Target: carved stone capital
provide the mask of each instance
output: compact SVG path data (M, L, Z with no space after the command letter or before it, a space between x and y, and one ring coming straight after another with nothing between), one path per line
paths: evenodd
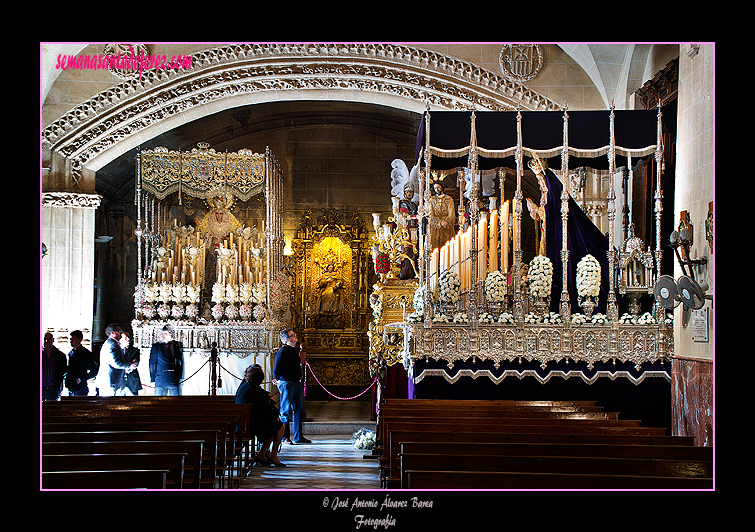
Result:
M42 204L46 207L66 207L89 208L95 209L99 207L101 202L101 196L97 194L92 194L65 192L44 192L42 198Z

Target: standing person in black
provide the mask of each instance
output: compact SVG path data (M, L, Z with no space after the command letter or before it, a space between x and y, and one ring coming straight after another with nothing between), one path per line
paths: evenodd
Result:
M44 334L44 342L42 352L42 401L58 400L62 390L63 382L67 369L67 362L65 354L56 347L53 343L54 339L52 333L48 332Z
M136 396L142 387L138 370L138 366L140 361L140 352L133 344L128 333L123 332L121 336L120 344L123 351L125 361L134 368L126 370L125 377L125 383L122 389L123 395L129 395Z
M97 377L98 367L90 350L82 345L83 333L79 330L75 330L70 333L70 343L72 348L68 356L68 369L65 381L65 385L68 390L70 396L87 396L89 392L87 380Z
M279 460L277 455L279 446L283 436L285 426L279 417L279 413L272 398L270 393L262 388L261 384L264 380L264 371L260 365L254 364L246 369L244 379L241 383L236 393L235 404L249 404L251 413L250 418L251 429L260 444L253 462L265 465L273 465L277 467L285 467ZM270 451L269 459L265 456Z
M280 419L286 426L291 419L291 436L289 441L298 444L312 442L302 435L302 424L304 413L304 404L301 366L307 358L302 345L298 350L296 347L298 340L296 333L291 329L286 329L280 332L280 338L283 344L276 354L273 372L273 376L280 393ZM293 411L291 416L289 409Z
M162 330L162 339L152 345L149 362L150 374L150 381L155 383L155 396L161 396L170 395L175 396L180 395L179 384L183 375L183 355L180 343L174 340L173 328L169 325L165 325Z

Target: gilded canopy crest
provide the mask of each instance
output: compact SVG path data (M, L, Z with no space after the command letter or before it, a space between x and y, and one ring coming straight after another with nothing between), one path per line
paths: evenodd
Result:
M175 151L162 147L140 152L140 168L143 189L159 199L163 199L176 192L199 198L210 199L217 194L217 188L221 186L241 201L246 201L263 191L265 182L265 155L242 149L234 153L218 153L206 143L198 143L197 147L188 152Z

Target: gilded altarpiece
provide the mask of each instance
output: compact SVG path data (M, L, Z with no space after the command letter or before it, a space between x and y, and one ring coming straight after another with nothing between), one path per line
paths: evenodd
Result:
M370 315L369 301L370 279L374 274L370 254L370 241L367 236L367 227L358 212L346 213L334 210L326 210L314 220L311 210L304 213L292 243L289 263L294 282L291 292L291 310L293 326L299 333L300 340L305 344L312 376L308 375L308 386L321 384L328 392L363 389L371 383L368 367L369 340L367 334Z

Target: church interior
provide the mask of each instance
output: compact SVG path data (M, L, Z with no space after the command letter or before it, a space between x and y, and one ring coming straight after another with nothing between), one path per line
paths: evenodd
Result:
M714 433L714 43L584 43L517 44L485 43L191 44L40 43L41 198L40 334L65 354L72 352L72 331L82 331L81 344L96 355L108 337L106 326L118 323L141 351L139 397L100 398L91 380L87 398L72 398L63 386L56 400L41 400L41 488L58 489L119 487L120 471L85 478L62 449L90 430L129 432L147 408L188 424L188 417L237 416L233 398L247 367L260 364L270 393L280 330L293 329L306 349L305 398L326 423L307 425L313 433L348 421L368 425L378 439L355 469L374 468L376 489L712 489ZM186 450L181 481L165 470L155 482L162 488L286 487L247 467L253 438L230 441L210 479ZM147 354L167 323L183 347L181 399L154 396ZM487 460L449 461L450 447L464 442ZM298 481L297 488L328 488L314 473ZM323 409L343 401L360 404L356 410L335 408L334 420ZM579 455L590 447L605 455ZM652 472L648 462L668 464ZM552 433L569 433L568 444Z

